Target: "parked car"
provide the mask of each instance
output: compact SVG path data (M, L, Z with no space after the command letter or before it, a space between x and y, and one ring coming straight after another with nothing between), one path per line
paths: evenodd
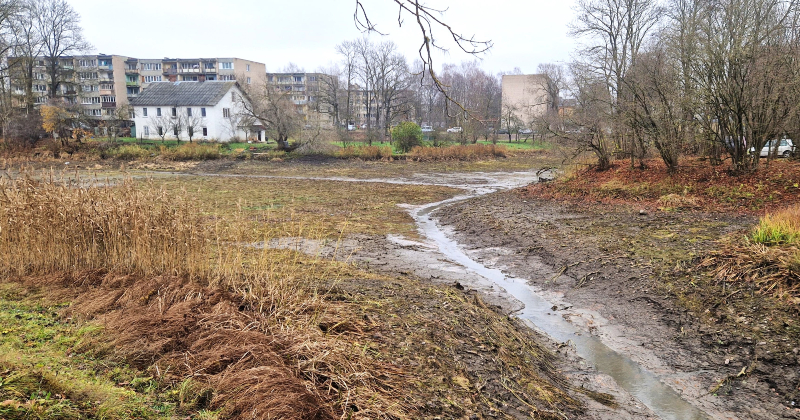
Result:
M524 135L529 135L533 133L532 129L528 128L523 128L519 129L519 134Z
M354 131L356 130L356 126L351 124L350 124L348 125L347 126L347 131Z
M497 132L497 134L502 134L506 135L509 134L509 130L507 129L499 129Z
M361 129L365 129L367 128L367 124L365 123L363 125L362 123L360 127Z
M452 128L448 128L447 131L449 133L460 133L462 132L462 128L460 127L450 127Z
M795 152L794 145L791 139L775 139L767 142L760 152L760 157L768 157L771 153L775 153L776 156L788 158ZM755 151L751 147L750 152L752 153Z
M422 127L421 125L421 131L424 133L429 133L433 132L433 128L431 126L427 125L423 125Z

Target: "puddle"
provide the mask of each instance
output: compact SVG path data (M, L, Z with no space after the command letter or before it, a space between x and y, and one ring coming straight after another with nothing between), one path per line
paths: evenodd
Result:
M491 185L485 185L479 190L474 188L472 194L452 198L444 201L410 209L411 214L423 235L436 244L442 254L452 261L465 267L467 271L472 272L501 287L509 294L524 304L524 308L517 312L516 316L543 332L558 342L567 343L573 346L577 354L598 371L612 377L618 385L640 401L664 420L693 420L708 419L707 415L683 399L678 392L661 382L658 377L627 357L611 349L600 340L567 321L552 310L553 304L538 294L534 288L528 284L526 280L507 276L497 269L489 268L473 260L462 251L457 243L449 238L430 215L434 211L449 204L484 194L493 189L497 190L511 187L508 182Z

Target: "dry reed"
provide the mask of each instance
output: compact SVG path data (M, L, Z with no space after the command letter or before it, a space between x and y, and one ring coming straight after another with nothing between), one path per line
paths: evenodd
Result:
M129 361L170 382L192 377L215 390L213 405L231 416L247 412L262 418L330 418L358 410L358 417L385 418L406 416L406 410L395 388L399 379L384 376L384 364L363 353L339 335L361 331L357 307L325 299L339 276L353 272L349 265L307 256L297 251L254 247L252 223L240 214L226 221L203 213L199 204L181 195L170 194L149 184L141 186L127 179L114 185L90 184L51 176L26 178L0 180L0 269L5 275L25 276L39 288L52 284L74 290L73 316L90 318L101 315L107 328L114 336L115 350ZM313 237L315 228L289 223L267 231L262 243L288 236Z
M418 146L413 148L408 154L412 159L420 161L431 161L454 160L467 161L501 157L506 157L507 153L506 147L499 145L494 145L475 144L471 145L461 145L446 147L424 147Z

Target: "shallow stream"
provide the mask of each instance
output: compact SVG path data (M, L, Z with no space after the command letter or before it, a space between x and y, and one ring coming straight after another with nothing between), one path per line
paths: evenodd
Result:
M526 280L507 276L500 270L487 267L469 257L462 249L460 245L445 234L431 215L434 211L453 203L514 186L507 178L494 183L471 189L473 193L411 209L411 214L423 235L438 246L439 251L449 259L502 288L509 294L524 304L524 308L516 313L517 317L529 323L558 342L567 343L573 346L577 354L598 371L612 377L619 386L636 398L664 420L693 420L708 419L707 415L686 401L673 389L662 382L658 377L627 357L611 349L598 338L580 329L552 311L553 303L546 300ZM516 180L523 185L530 182L530 175Z

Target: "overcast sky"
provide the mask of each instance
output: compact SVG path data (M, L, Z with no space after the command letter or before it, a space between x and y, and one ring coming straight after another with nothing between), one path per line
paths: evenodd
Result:
M337 44L363 36L353 23L355 0L134 0L68 0L81 16L85 36L94 46L94 52L144 58L158 58L237 57L265 63L268 71L278 72L291 61L309 72L339 60L334 50ZM495 46L487 53L482 55L481 67L492 73L511 70L517 67L524 73L534 73L539 63L568 61L575 42L567 35L568 24L574 20L573 0L554 1L550 0L427 0L426 4L447 9L442 18L459 32L483 40L491 40ZM386 36L370 35L373 40L387 39L393 41L411 62L416 57L421 35L408 15L401 29L398 25L394 0L362 0L367 12ZM444 43L449 49L448 53L435 55L438 69L442 63L459 63L473 58L459 50L451 43ZM444 41L448 38L443 31L437 29L437 39Z

